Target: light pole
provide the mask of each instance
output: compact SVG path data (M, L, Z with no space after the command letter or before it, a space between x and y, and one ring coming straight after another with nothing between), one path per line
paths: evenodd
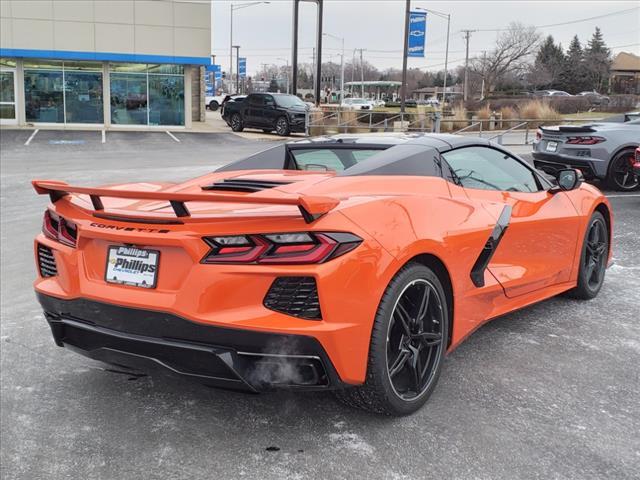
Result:
M290 92L289 75L289 60L285 58L279 57L278 56L277 60L284 60L286 63L286 82L287 94L291 93Z
M237 70L236 77L236 93L240 93L239 90L240 75L239 68L239 61L240 57L239 56L239 52L240 46L238 45L234 45L233 44L232 49L236 49L236 72Z
M448 57L449 49L450 27L450 23L451 15L429 9L424 8L420 7L416 7L416 10L421 10L443 18L447 18L447 29L446 44L445 57L444 74L443 91L443 95L442 100L444 105L446 98L447 79L448 73Z
M403 56L402 81L401 92L401 103L400 110L401 114L405 114L406 98L407 69L408 49L408 38L410 19L410 4L411 0L406 0L405 10L404 29L404 36L403 43L404 41ZM401 121L403 121L403 117L401 117Z
M341 41L342 46L341 61L341 71L340 94L340 102L342 105L344 98L344 55L345 55L344 38L340 37L327 33L322 34L335 39Z
M229 80L231 81L231 85L233 85L233 28L233 11L261 4L269 4L271 1L257 1L255 2L246 3L238 4L230 4L230 49Z

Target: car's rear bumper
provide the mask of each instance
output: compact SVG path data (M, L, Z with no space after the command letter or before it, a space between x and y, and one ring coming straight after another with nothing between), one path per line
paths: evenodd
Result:
M585 177L586 179L603 178L603 175L599 174L598 170L591 160L578 159L564 155L539 152L533 151L532 155L534 159L534 167L554 176L557 172L557 171L567 167L580 169Z
M144 371L157 368L199 381L210 386L253 392L277 388L309 389L316 390L340 388L344 386L326 352L318 341L311 336L279 334L201 324L164 312L131 308L84 299L64 300L37 292L38 299L43 308L57 345L66 347L91 358L109 363Z

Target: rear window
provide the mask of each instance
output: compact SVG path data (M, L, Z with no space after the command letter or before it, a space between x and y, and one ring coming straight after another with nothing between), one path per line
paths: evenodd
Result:
M295 160L298 169L303 170L325 170L342 171L353 166L379 152L381 150L361 150L339 149L332 150L330 149L305 149L303 150L292 150L292 154Z
M265 169L314 170L319 171L335 171L340 172L352 167L391 146L385 145L379 149L369 148L332 148L332 146L288 149L292 156L287 160L287 148L283 145L279 145L246 158L224 166L215 171L223 171Z

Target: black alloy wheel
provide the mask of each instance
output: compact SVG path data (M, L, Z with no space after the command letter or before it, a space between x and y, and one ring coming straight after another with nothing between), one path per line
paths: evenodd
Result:
M371 335L367 371L364 384L335 391L336 397L349 406L387 415L400 416L414 413L426 402L436 385L448 344L449 320L449 308L442 282L432 269L422 264L411 262L403 267L390 282L383 295L377 311Z
M387 338L387 371L393 391L403 400L410 401L417 399L424 393L432 381L442 355L443 343L442 328L444 308L435 287L425 279L417 279L407 285L396 302L389 326Z
M290 132L290 128L288 120L283 116L284 117L279 117L277 121L276 122L276 133L280 136L288 136Z
M602 220L598 219L591 224L587 234L586 249L586 253L583 260L583 264L585 271L585 277L587 284L591 290L597 291L601 286L604 279L604 275L606 267L608 248L607 249L608 239L606 226Z
M234 132L242 132L244 128L242 120L239 114L236 113L232 115L231 120L231 127Z
M597 296L603 284L609 255L609 231L603 215L599 212L595 212L592 216L588 225L583 243L582 251L580 259L580 266L578 274L578 282L576 287L568 292L568 295L574 298L585 300L591 299Z
M628 191L635 190L640 184L640 177L635 174L633 167L635 160L634 150L630 149L618 153L611 162L609 174L609 182L612 187L620 191Z

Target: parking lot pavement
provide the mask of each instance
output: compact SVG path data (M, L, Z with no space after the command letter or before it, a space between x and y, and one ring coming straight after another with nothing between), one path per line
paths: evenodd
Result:
M211 389L170 377L133 377L105 370L105 366L55 346L31 288L35 274L31 240L39 229L46 198L35 195L29 183L32 178L55 178L85 184L146 180L182 180L266 147L264 143L247 141L232 135L178 134L179 143L164 133L108 133L107 143L101 144L98 132L41 132L25 147L28 131L2 131L0 135L1 185L1 320L0 477L10 479L89 478L110 479L130 478L319 479L337 478L404 479L430 478L527 479L532 478L637 479L640 468L640 260L640 196L609 192L616 219L614 239L615 265L610 268L601 294L589 303L559 297L492 321L477 331L446 360L440 382L427 406L413 416L399 419L384 418L349 409L324 393L276 393L253 396ZM61 140L81 140L85 143L55 143Z

